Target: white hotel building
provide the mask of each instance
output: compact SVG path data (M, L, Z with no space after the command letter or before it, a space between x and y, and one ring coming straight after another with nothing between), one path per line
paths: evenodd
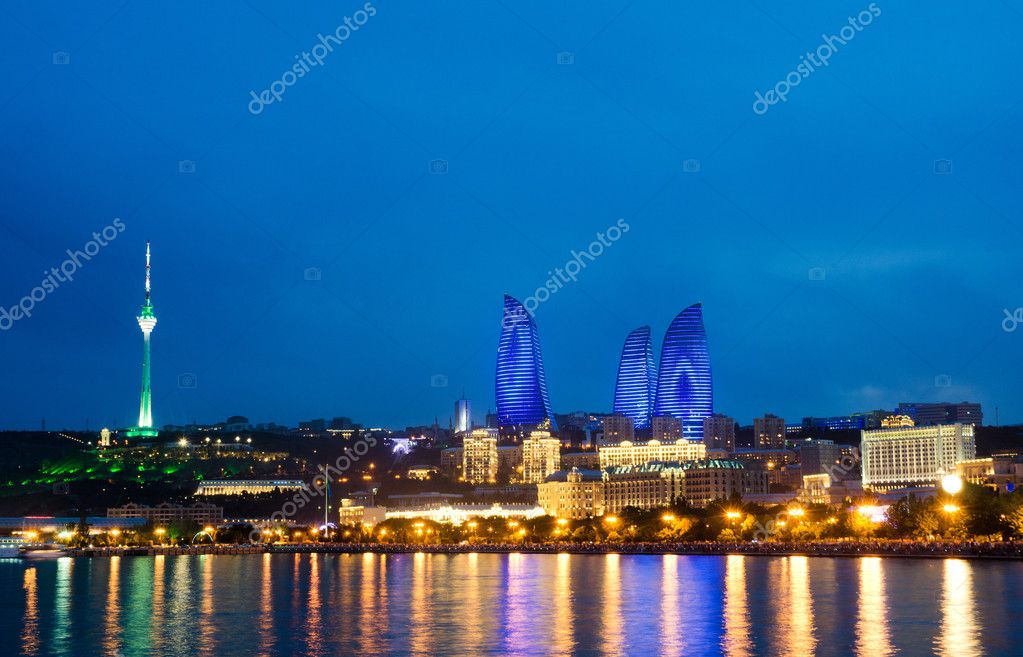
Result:
M956 464L975 458L976 450L973 424L956 424L887 428L861 431L862 483L865 489L884 491L905 487L937 484L944 475L957 472Z
M634 443L630 441L623 441L615 445L602 446L598 448L599 460L599 466L602 470L610 467L632 465L636 466L654 462L680 462L698 460L706 458L706 446L701 442L690 441L685 439L679 439L671 442L664 442L657 440L651 440L644 443Z

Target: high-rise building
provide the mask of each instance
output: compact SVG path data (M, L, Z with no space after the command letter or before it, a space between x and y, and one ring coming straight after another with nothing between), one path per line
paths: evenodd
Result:
M471 431L473 426L471 411L471 402L463 397L455 402L455 410L454 431L457 433L463 433Z
M125 436L132 437L152 437L157 436L159 432L154 428L152 416L152 412L150 358L150 336L157 322L151 301L150 260L150 245L147 241L146 251L145 302L137 319L144 338L141 395L138 424L127 431Z
M968 402L952 403L945 402L939 403L910 403L904 402L899 404L898 413L911 417L917 425L928 425L961 423L966 424L981 425L983 421L983 414L980 404Z
M616 383L614 401L614 413L631 419L635 429L649 429L656 391L656 374L651 337L650 326L643 326L631 332L627 337L621 353Z
M714 414L704 420L704 429L703 440L707 449L722 449L732 453L735 449L735 419L721 414Z
M688 307L676 316L667 330L662 347L657 383L654 410L654 416L672 416L682 420L683 437L694 440L703 440L703 420L713 414L712 377L706 335L702 315L702 305L698 303Z
M552 430L557 431L557 424L551 409L537 328L533 319L521 303L509 295L505 295L502 328L498 352L496 375L496 397L499 427L519 426L536 427L548 421Z
M499 463L497 442L498 438L498 430L483 428L473 430L465 434L463 440L463 462L462 475L466 482L475 484L496 483Z
M602 420L603 430L603 439L606 444L616 444L622 441L630 441L634 440L635 433L634 428L634 419L617 413L616 414L604 417Z
M763 417L754 419L754 445L756 449L783 449L785 446L786 428L784 419L769 413Z
M522 442L522 483L539 483L544 481L547 477L560 469L560 440L547 431L533 431Z
M862 481L864 488L883 490L918 485L935 485L944 475L955 473L958 463L976 458L976 448L973 424L957 424L886 428L861 432Z
M681 419L670 416L658 416L653 418L652 423L652 439L664 442L675 442L682 438L683 434L683 427Z

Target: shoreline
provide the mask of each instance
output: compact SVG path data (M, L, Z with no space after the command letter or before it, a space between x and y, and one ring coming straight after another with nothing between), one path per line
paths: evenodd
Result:
M1001 543L966 543L837 542L800 544L794 543L731 544L723 543L690 543L668 544L635 543L623 544L527 544L429 545L407 544L351 544L347 543L268 545L207 545L176 547L162 546L112 548L70 548L62 556L81 558L97 558L117 556L234 555L253 554L471 554L590 554L727 556L731 555L776 557L793 556L850 558L863 557L887 557L932 559L957 558L988 560L1023 560L1023 542Z

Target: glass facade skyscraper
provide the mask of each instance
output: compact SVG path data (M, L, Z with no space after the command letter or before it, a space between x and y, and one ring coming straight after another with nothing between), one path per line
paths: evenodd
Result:
M713 414L713 399L711 370L701 304L695 304L686 308L674 318L665 335L660 359L654 408L654 416L670 415L682 421L683 437L692 440L703 440L703 420Z
M557 427L549 399L537 328L534 320L519 301L505 294L501 334L498 352L496 375L496 400L499 426L537 426L549 420L551 430L556 431Z
M631 332L627 337L622 350L617 376L614 399L614 413L628 417L632 420L636 429L645 429L650 427L654 404L656 385L656 374L651 337L651 330L649 326L643 326Z

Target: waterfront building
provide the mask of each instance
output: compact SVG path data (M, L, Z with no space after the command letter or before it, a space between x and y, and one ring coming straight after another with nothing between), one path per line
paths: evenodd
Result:
M574 467L569 470L563 470L552 474L537 486L538 492L538 503L548 515L561 518L580 519L603 515L603 475L601 471Z
M534 503L496 502L494 503L463 503L447 504L423 508L387 509L386 514L387 519L399 518L404 519L423 519L441 523L457 525L476 519L498 518L512 520L528 520L546 515L543 508Z
M702 305L698 303L688 307L676 316L667 330L663 342L655 395L654 416L671 416L681 420L684 438L694 440L703 440L703 420L713 414L712 376L706 335L702 314Z
M732 459L724 460L706 460L691 461L680 464L683 471L682 488L682 495L690 505L704 507L717 500L725 500L736 494L744 497L768 493L768 478L766 472L758 468L750 468L738 461Z
M471 402L463 397L455 402L454 429L455 433L465 433L473 430L473 425L471 411Z
M164 502L156 506L151 506L129 503L119 507L107 508L107 518L144 518L148 522L154 525L164 525L174 521L191 520L200 525L217 525L223 522L224 518L223 508L215 505L198 502L188 506Z
M730 453L735 450L735 419L721 414L714 414L704 420L704 428L703 441L708 450L723 450Z
M650 326L643 326L631 332L627 337L621 353L614 396L614 414L624 416L630 419L635 429L648 429L650 425L656 391L656 372L651 337Z
M956 472L963 480L973 484L990 487L1005 492L1013 492L1023 481L1023 457L1011 452L1010 454L996 454L990 457L965 460L956 464Z
M653 418L652 423L652 439L664 442L674 442L683 438L683 426L682 421L678 418L670 416L658 416Z
M693 506L703 507L716 500L727 499L734 495L764 495L768 489L766 475L763 471L747 468L740 463L729 460L704 460L683 462L654 462L636 465L621 465L598 470L586 470L575 468L554 473L538 486L538 502L549 515L568 518L582 518L620 513L628 507L647 509L666 507L684 497Z
M496 382L497 419L500 427L535 427L548 422L552 431L557 431L557 423L551 409L537 328L533 318L519 301L505 294L502 328L497 357Z
M942 402L938 403L916 403L904 402L899 404L898 413L907 415L913 419L917 425L953 424L957 423L979 425L983 424L983 415L980 403L963 402L957 403Z
M758 449L783 449L785 446L786 428L784 419L769 413L762 417L754 418L754 447Z
M976 458L976 449L973 424L956 423L949 425L936 425L880 429L861 432L862 479L864 488L881 491L913 485L935 485L944 475L956 472L957 463Z
M604 417L602 420L603 432L603 441L607 444L614 444L624 441L630 441L634 440L635 434L634 422L632 418L623 415L617 414Z
M195 494L197 496L228 495L237 495L295 491L307 488L306 484L302 480L284 479L270 479L266 480L205 480L200 482Z
M146 243L145 301L139 315L136 319L143 334L144 342L143 347L142 378L139 417L137 426L128 429L125 434L128 438L141 437L155 437L160 433L154 426L152 413L151 378L151 351L150 346L151 334L157 323L151 300L151 283L150 242Z
M372 526L377 524L386 520L386 507L378 506L366 506L351 498L342 498L339 510L339 524L349 526L368 525Z
M527 438L523 440L521 447L522 461L522 474L521 481L525 483L539 483L544 481L548 476L561 468L560 454L561 444L559 439L554 437L547 431L532 431Z
M671 462L695 460L705 458L706 448L702 442L696 442L683 439L671 442L664 442L656 440L651 440L644 443L636 443L625 441L617 445L602 446L598 448L599 464L601 469L615 466L632 465L641 465L656 461L665 462Z
M482 428L475 429L463 436L463 454L462 477L465 481L475 484L488 483L496 483L499 465L497 444L499 432L495 429Z

